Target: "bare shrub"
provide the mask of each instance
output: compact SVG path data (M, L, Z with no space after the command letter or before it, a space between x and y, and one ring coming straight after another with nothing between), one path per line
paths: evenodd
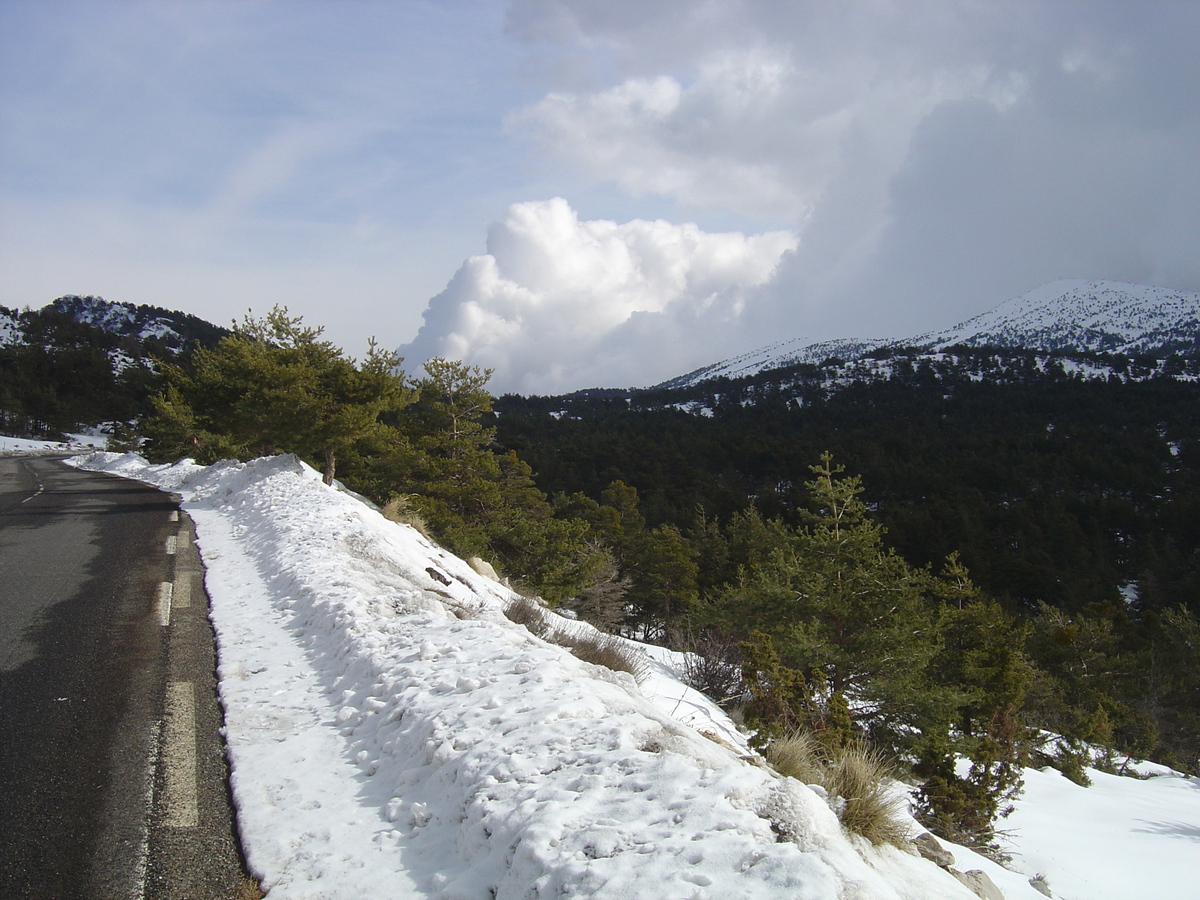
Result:
M615 671L622 671L631 674L637 682L641 683L650 672L644 652L630 647L618 637L599 633L572 633L556 635L556 641L569 648L576 657L586 662L604 666Z
M564 604L581 618L601 631L610 632L617 630L624 622L626 615L625 597L632 583L629 577L621 577L615 561L609 558L605 565L590 583Z
M535 636L545 639L552 639L551 633L552 629L546 609L535 599L517 595L504 606L504 614L508 619L516 624L523 625Z
M812 733L800 732L775 740L766 750L766 758L777 771L806 783L822 786L842 825L849 831L865 838L874 844L889 844L908 849L907 826L901 817L904 800L889 789L888 782L895 774L893 766L882 753L859 741L829 751Z
M741 701L746 689L742 673L742 655L735 640L729 637L710 634L679 633L673 636L673 644L686 654L682 673L684 682L690 687L703 693L724 710L729 710Z
M390 521L411 526L423 536L430 539L427 525L423 518L413 505L410 497L405 495L395 495L384 504L380 511L383 516Z

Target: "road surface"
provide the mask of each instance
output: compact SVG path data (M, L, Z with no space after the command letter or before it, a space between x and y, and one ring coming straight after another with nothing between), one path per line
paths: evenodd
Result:
M128 480L75 470L51 458L0 457L0 898L132 900L250 896L238 853L229 799L213 673L215 664L200 564L189 522L170 495Z

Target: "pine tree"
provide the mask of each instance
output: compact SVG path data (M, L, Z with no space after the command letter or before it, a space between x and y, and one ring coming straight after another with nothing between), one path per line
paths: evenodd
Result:
M939 633L925 595L930 583L928 573L908 566L898 555L882 546L883 530L871 520L859 496L862 490L860 478L839 478L842 471L827 452L812 470L815 476L807 485L819 512L808 515L809 524L792 532L785 545L775 548L763 564L744 569L738 582L715 593L714 606L728 623L751 622L771 637L784 665L822 681L825 696L850 699L858 725L893 739L930 707L930 698L940 693L925 677L925 669L940 647Z
M338 456L383 429L382 417L403 408L413 397L396 370L401 360L371 343L366 360L360 365L329 342L320 339L322 329L307 327L277 306L261 321L248 316L212 349L197 348L188 366L164 365L168 388L154 400L154 412L144 425L148 453L161 460L188 454L205 463L224 457L244 459L279 452L293 452L321 467L326 484L335 478Z

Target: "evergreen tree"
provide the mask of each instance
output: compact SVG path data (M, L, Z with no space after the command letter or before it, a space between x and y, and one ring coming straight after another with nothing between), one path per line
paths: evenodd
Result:
M493 401L486 387L491 372L437 357L425 363L425 374L414 382L418 399L401 413L396 422L409 441L392 456L392 485L415 496L413 501L436 536L458 554L489 556L505 574L552 602L563 601L600 579L610 560L608 552L590 540L588 523L566 516L556 516L545 494L536 487L530 467L511 452L497 452L494 446L494 428L483 424Z
M333 483L338 456L385 427L380 419L410 403L412 395L396 372L400 359L371 343L366 360L361 365L343 355L332 343L320 339L321 329L307 327L277 306L262 321L248 317L212 349L197 348L189 366L164 366L169 388L154 400L154 415L144 424L148 453L160 459L189 455L204 463L225 457L244 459L277 452L293 452L319 465L326 483Z
M983 598L956 554L950 556L932 591L943 603L940 620L942 647L930 663L928 674L931 681L956 690L954 719L929 719L917 743L918 772L924 779L917 795L919 815L931 829L946 838L993 851L994 823L1011 809L1010 801L1021 790L1021 774L1029 743L1029 732L1022 719L1022 706L1034 672L1022 650L1028 629L1004 613L996 602ZM956 761L964 755L972 761L966 776L958 774Z
M807 485L820 512L809 517L812 524L793 530L784 546L773 549L766 563L743 570L740 580L716 592L713 603L716 613L734 628L741 622L751 622L770 637L785 665L821 682L826 697L849 699L856 722L883 737L894 739L928 709L941 692L924 677L927 665L940 649L940 638L925 593L929 586L929 574L912 568L882 544L883 530L870 519L859 495L862 490L860 478L838 478L842 471L827 452L811 470L816 477Z

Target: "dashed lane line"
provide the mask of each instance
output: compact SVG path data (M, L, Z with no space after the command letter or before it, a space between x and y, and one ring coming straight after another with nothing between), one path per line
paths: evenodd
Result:
M168 687L161 753L164 774L162 804L164 825L171 827L195 827L199 824L198 807L195 694L194 684L188 681L170 682Z
M156 609L161 625L164 627L170 626L173 594L173 584L170 582L161 582L158 589L158 593L156 601Z
M190 607L191 591L191 581L192 573L185 571L177 572L173 585L172 598L172 608L176 610L186 609Z

